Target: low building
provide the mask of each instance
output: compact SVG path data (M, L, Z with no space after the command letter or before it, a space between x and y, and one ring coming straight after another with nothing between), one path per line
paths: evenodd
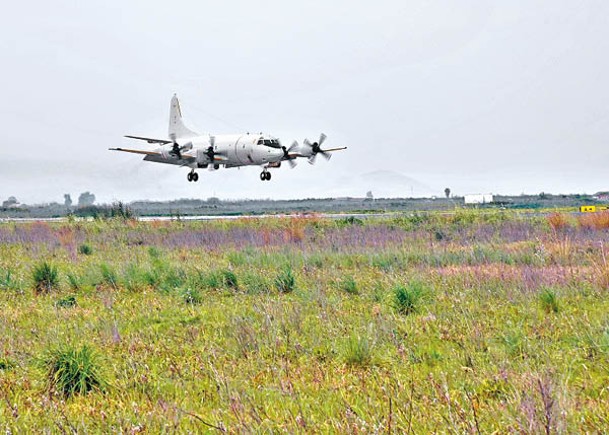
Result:
M488 204L493 202L493 195L491 194L467 194L469 195L464 195L464 203L467 205L484 204Z

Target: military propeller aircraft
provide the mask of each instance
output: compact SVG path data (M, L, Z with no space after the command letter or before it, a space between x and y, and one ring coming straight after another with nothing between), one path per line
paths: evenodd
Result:
M307 158L310 164L314 164L318 154L329 160L332 152L346 149L346 147L321 149L326 137L322 132L318 141L312 143L306 138L301 146L295 141L287 148L276 138L269 135L259 134L228 134L216 135L196 133L185 126L182 119L182 115L178 98L175 93L171 100L168 135L168 139L160 139L138 136L128 135L124 137L159 145L156 149L151 151L135 149L117 148L110 148L110 150L126 152L144 155L144 160L154 162L170 164L192 168L187 176L188 182L197 182L199 177L195 169L204 168L215 171L222 166L226 168L257 165L263 168L259 178L263 181L267 181L272 178L268 168L279 168L284 160L293 168L296 164L296 158Z

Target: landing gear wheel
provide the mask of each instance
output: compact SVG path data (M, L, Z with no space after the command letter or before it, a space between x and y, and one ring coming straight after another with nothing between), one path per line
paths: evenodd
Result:
M199 178L198 173L193 173L191 177L193 182L197 182Z
M271 179L271 174L270 172L266 172L266 176L265 177L266 181L272 180Z
M261 172L260 176L260 180L263 181L267 180L266 179L266 175L267 173L263 171L264 172Z
M193 180L193 175L192 173L188 173L187 176L187 180L190 182L194 181Z

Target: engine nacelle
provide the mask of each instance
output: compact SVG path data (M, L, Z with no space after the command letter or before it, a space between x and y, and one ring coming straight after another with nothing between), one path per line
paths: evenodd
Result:
M197 149L196 154L196 161L198 166L201 167L207 167L207 165L212 162L211 161L207 152L207 150L203 149Z

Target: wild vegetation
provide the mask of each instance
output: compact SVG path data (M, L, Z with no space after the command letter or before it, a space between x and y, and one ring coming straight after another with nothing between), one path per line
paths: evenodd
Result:
M14 433L34 431L129 432L273 431L350 432L597 432L609 427L609 266L607 262L609 215L521 215L511 212L458 211L448 214L415 214L366 219L271 219L204 222L140 222L127 215L93 221L72 220L52 223L4 223L0 225L0 429Z

